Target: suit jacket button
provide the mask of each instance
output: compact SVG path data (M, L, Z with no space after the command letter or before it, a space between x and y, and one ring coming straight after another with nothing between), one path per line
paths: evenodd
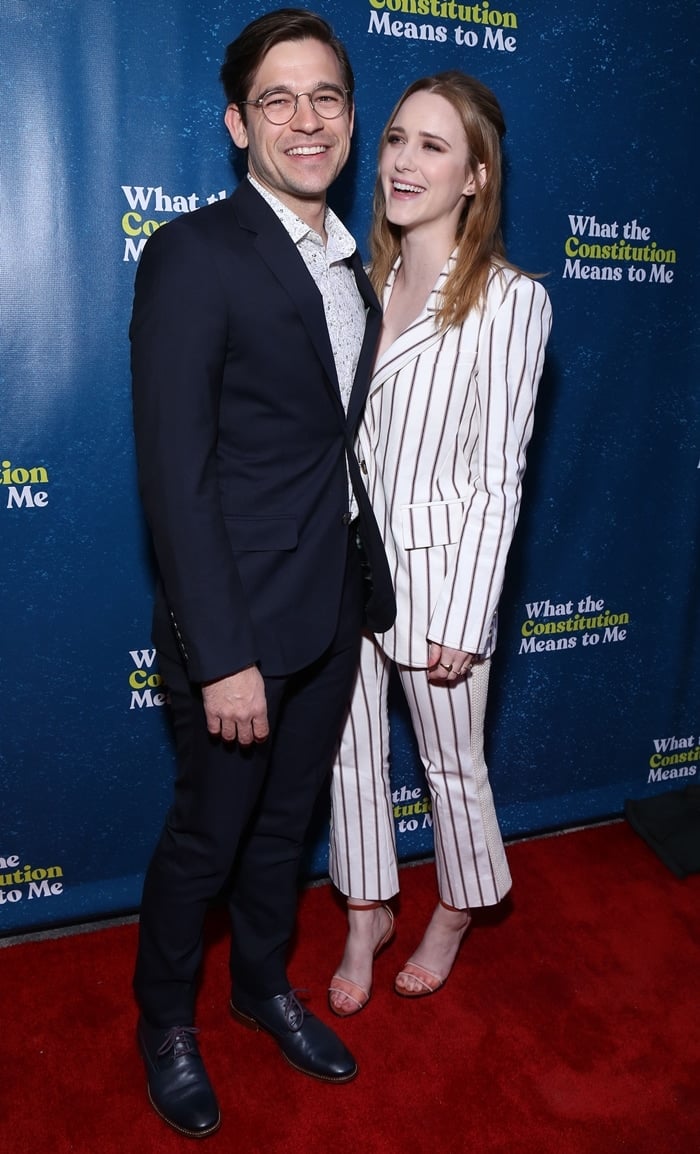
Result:
M342 517L342 524L348 526L352 519L350 512L345 512Z
M368 475L368 471L366 463L364 459L360 461L360 466L361 470L364 475Z

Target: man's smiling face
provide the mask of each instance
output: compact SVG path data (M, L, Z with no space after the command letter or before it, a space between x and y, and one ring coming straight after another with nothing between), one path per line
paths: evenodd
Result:
M349 154L353 123L352 104L336 119L324 120L313 109L307 95L298 99L296 113L286 125L270 124L260 108L246 104L246 123L237 105L229 105L224 119L236 146L248 149L248 166L250 174L304 220L325 201L326 191L345 165ZM248 99L253 101L274 89L283 88L293 93L311 93L322 85L344 86L339 62L331 48L317 40L307 39L298 41L285 41L272 47L264 58L254 77Z

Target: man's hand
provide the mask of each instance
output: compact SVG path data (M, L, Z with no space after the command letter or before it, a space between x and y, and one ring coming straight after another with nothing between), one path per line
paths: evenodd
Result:
M208 729L211 734L220 736L226 741L238 741L240 746L265 741L269 734L265 691L263 678L256 666L250 666L234 674L202 685L202 694Z

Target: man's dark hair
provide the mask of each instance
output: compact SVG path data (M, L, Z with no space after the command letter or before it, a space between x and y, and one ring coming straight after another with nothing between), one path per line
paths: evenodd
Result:
M254 77L264 58L271 48L283 42L313 39L329 46L337 57L341 70L343 85L348 91L350 103L354 89L354 76L346 49L325 20L316 14L302 9L284 8L267 13L247 25L236 39L227 48L220 75L228 103L239 103L249 98ZM245 105L239 110L245 123Z

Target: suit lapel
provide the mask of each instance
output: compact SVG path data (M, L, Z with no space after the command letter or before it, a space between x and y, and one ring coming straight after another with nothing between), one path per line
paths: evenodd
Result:
M254 235L256 250L295 305L321 363L340 414L350 429L354 429L366 398L381 324L381 308L364 269L357 248L348 260L366 309L366 326L346 417L341 400L336 368L321 295L299 252L275 214L248 181L243 180L232 196L239 224Z
M408 363L416 358L441 339L442 335L436 324L436 314L439 302L439 295L445 280L454 263L452 255L441 271L422 311L413 323L385 350L376 365L370 388L371 394L398 372ZM383 305L387 306L399 265L398 260L389 276L384 292Z
M342 410L335 364L326 322L322 297L296 246L280 221L247 180L244 180L233 195L236 205L239 222L242 227L255 234L256 251L294 303L331 385L334 396Z

